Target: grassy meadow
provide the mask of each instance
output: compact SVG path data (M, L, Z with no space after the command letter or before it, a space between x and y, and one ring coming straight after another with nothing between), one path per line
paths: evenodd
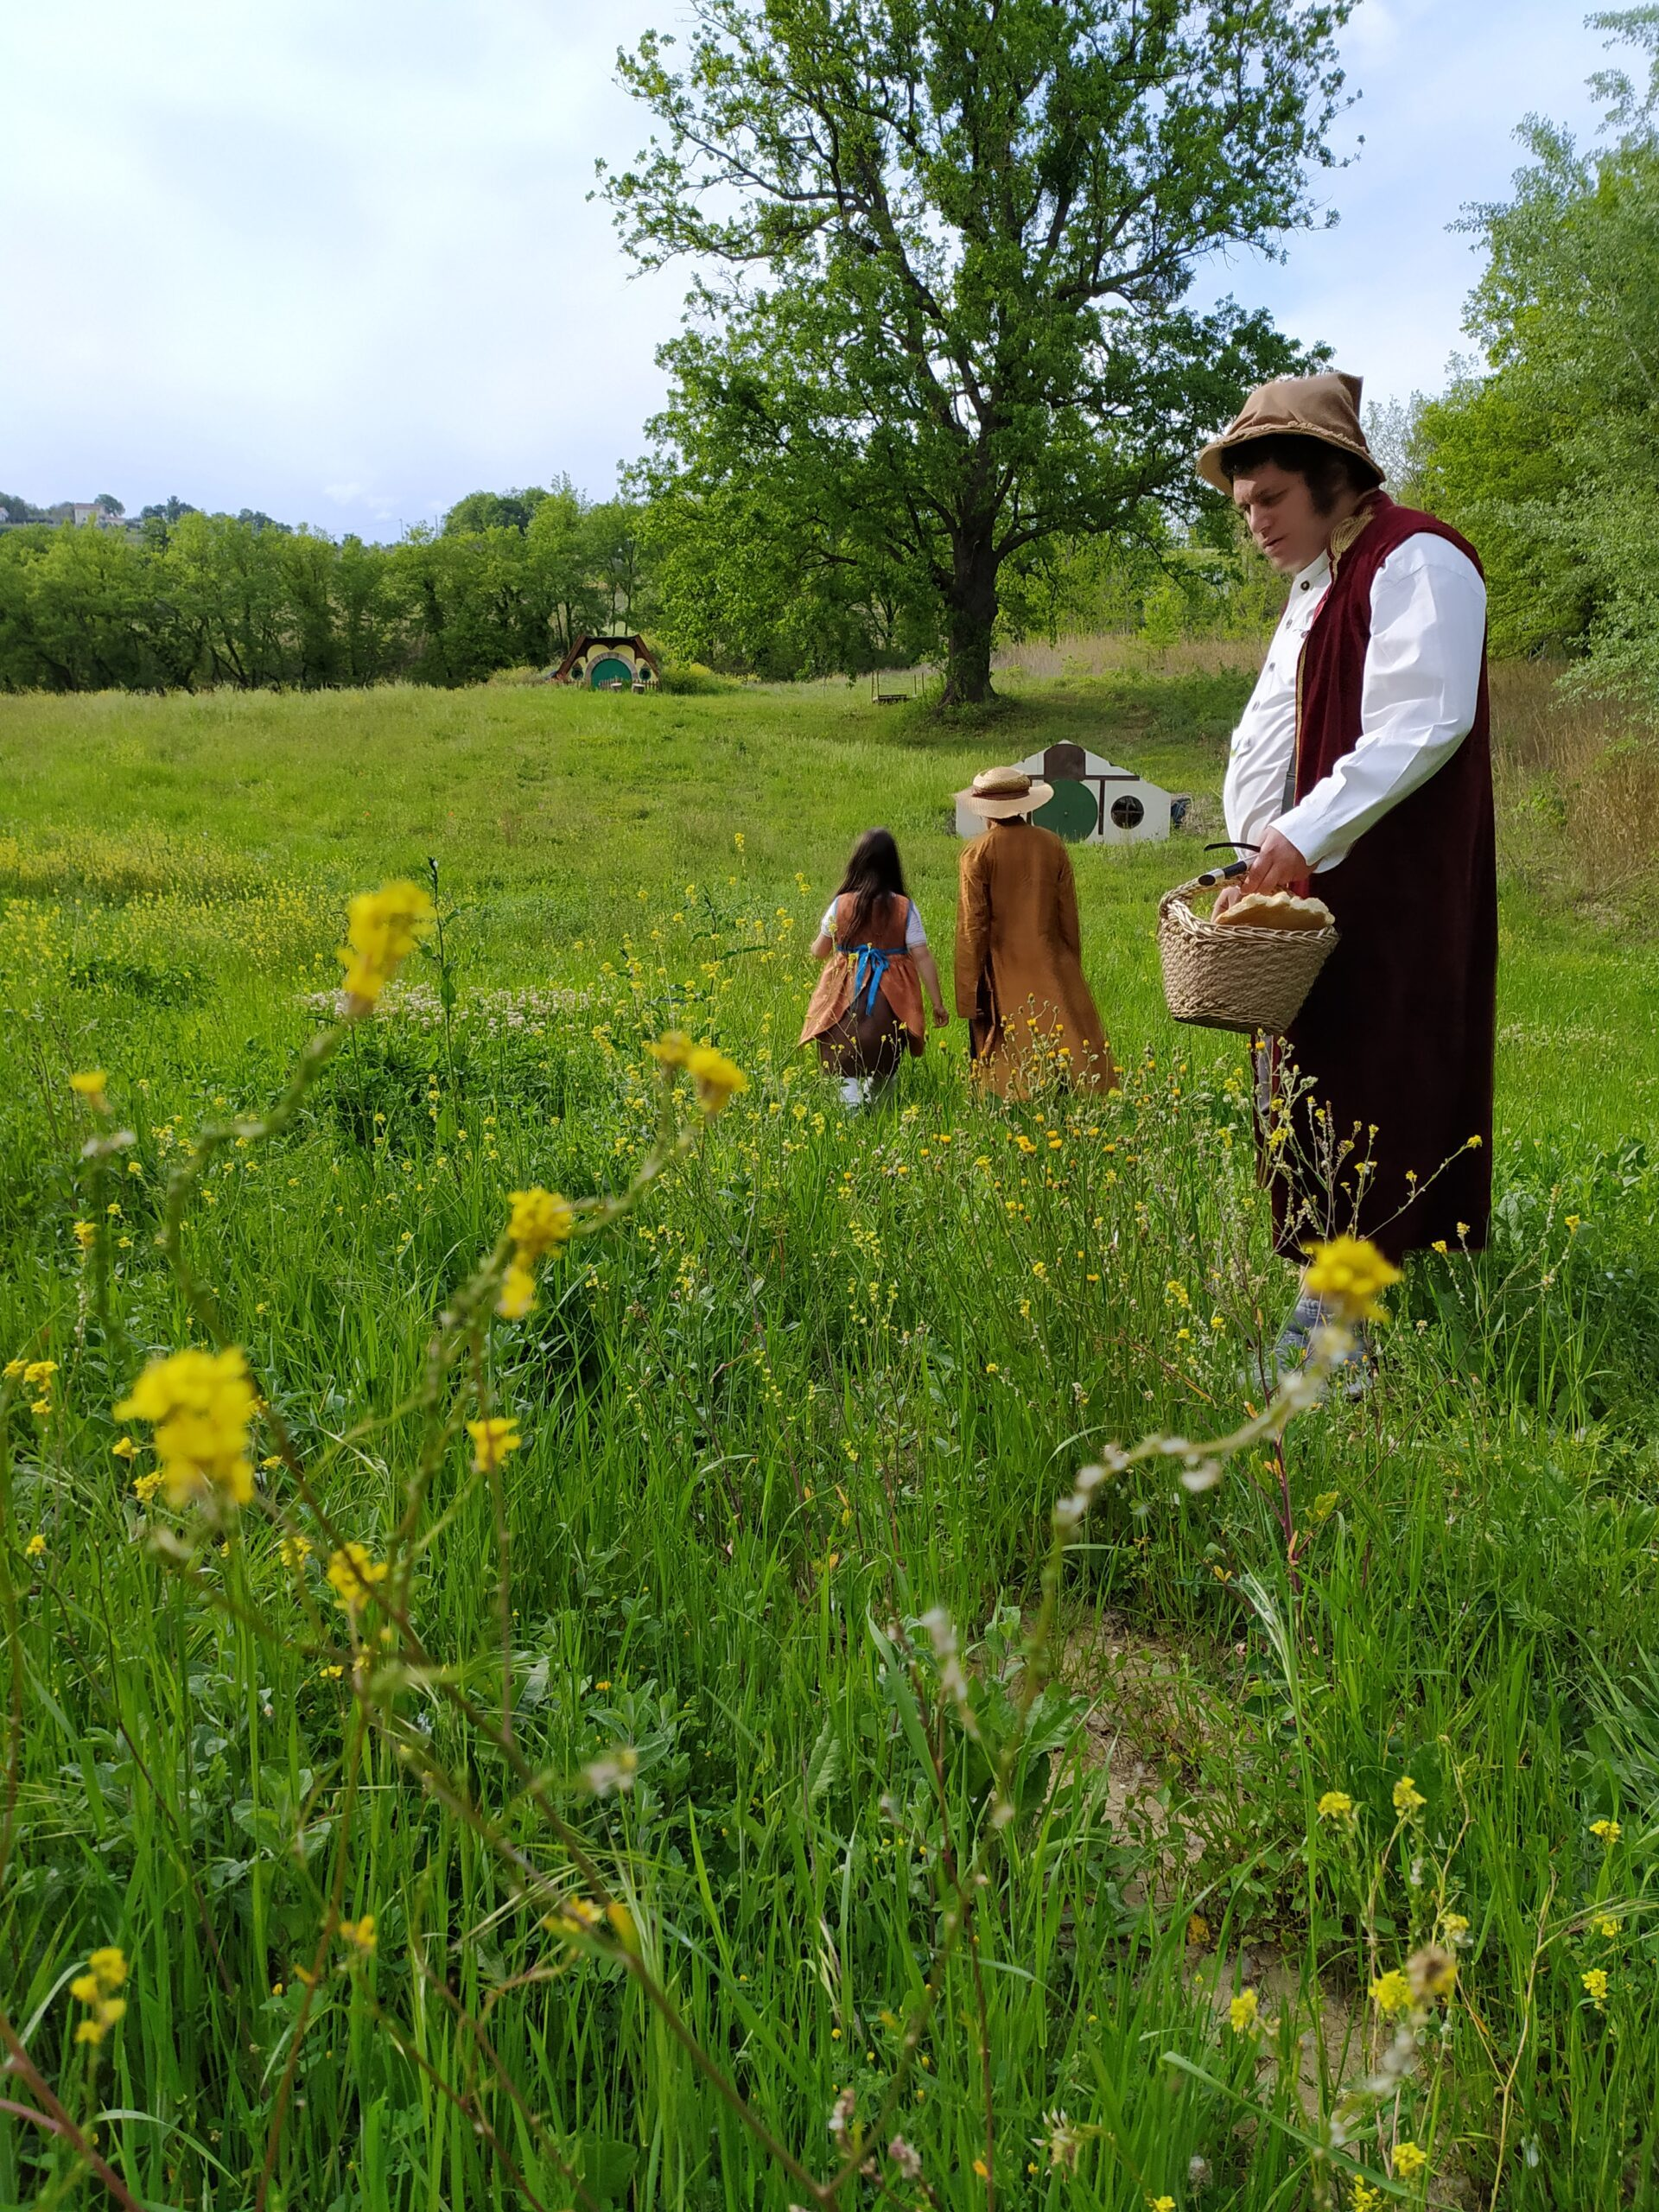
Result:
M1001 678L1010 702L977 724L870 703L863 686L757 687L638 700L498 683L468 690L0 701L0 1384L8 1743L0 1823L0 1999L11 2048L0 2202L366 2212L596 2205L758 2212L802 2203L1155 2209L1644 2204L1659 2196L1659 938L1651 923L1652 766L1533 672L1499 671L1503 902L1496 1237L1483 1259L1427 1258L1394 1293L1378 1387L1236 1451L1213 1488L1185 1486L1179 1452L1116 1467L1110 1444L1226 1435L1262 1401L1244 1376L1285 1300L1254 1173L1243 1046L1163 1015L1153 931L1158 892L1198 867L1248 671L1197 652L1163 670L1061 658ZM969 1092L956 1024L875 1112L849 1120L795 1041L813 969L804 952L856 831L888 823L947 971L957 855L950 794L976 767L1075 737L1195 801L1171 843L1077 854L1087 965L1124 1076L1121 1095L1003 1109ZM260 1394L257 1497L222 1529L167 1503L143 1421L114 1416L145 1360L210 1337L244 1347ZM329 1022L347 898L432 859L445 929L260 1137L247 1134ZM519 1189L616 1192L665 1146L675 1155L613 1223L548 1258L532 1313L493 1319L474 1293ZM645 1050L674 1029L716 1044L749 1083L706 1124ZM389 1576L350 1607L324 1571L348 1542ZM118 2020L76 1992L101 1946L124 1955ZM126 1146L84 1147L106 1130L68 1077L101 1067ZM497 1466L464 1427L512 1418L523 1446ZM1053 1510L1104 1459L1063 1554ZM180 1178L204 1123L228 1133Z

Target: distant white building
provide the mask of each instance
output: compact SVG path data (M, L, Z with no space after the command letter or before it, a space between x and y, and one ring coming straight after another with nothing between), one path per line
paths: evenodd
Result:
M1053 796L1033 818L1071 842L1116 844L1168 839L1176 799L1169 791L1077 745L1057 744L1016 764L1034 778L1040 777L1053 786ZM983 832L983 819L957 804L957 834L971 839Z

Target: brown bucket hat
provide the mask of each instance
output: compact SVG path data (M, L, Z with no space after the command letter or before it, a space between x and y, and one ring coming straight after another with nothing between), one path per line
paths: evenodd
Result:
M1004 819L1028 814L1046 804L1054 795L1052 785L1012 766L990 768L976 773L969 788L957 794L957 800L968 810L990 820Z
M1363 380L1358 377L1335 371L1310 377L1274 380L1253 391L1238 416L1219 438L1206 445L1196 461L1197 473L1206 483L1226 494L1231 487L1220 463L1227 448L1262 437L1287 434L1312 438L1341 449L1367 465L1378 486L1384 480L1384 473L1370 449L1358 416Z

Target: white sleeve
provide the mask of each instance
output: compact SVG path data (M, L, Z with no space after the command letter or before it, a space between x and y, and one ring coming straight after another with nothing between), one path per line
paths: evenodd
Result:
M1486 608L1485 588L1473 563L1446 540L1424 534L1405 540L1381 565L1371 587L1371 633L1363 677L1359 737L1353 747L1274 826L1317 869L1337 865L1367 830L1428 779L1452 756L1472 724L1477 706Z
M913 899L909 902L906 927L905 940L906 950L912 951L927 944L926 932L917 906Z
M820 924L820 934L834 936L836 919L837 898L832 899Z

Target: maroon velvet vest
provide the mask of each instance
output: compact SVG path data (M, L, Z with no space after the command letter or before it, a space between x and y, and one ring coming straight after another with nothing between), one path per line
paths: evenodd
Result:
M1306 1238L1351 1230L1370 1236L1392 1257L1443 1239L1449 1246L1484 1244L1490 1217L1497 895L1484 652L1472 728L1443 766L1362 836L1338 865L1314 878L1312 887L1332 909L1341 938L1286 1040L1287 1054L1314 1088L1299 1114L1291 1183L1274 1186L1281 1249L1294 1255ZM1336 558L1333 580L1305 639L1300 674L1294 796L1300 800L1358 741L1372 582L1386 557L1410 536L1444 537L1479 566L1472 549L1445 524L1376 493L1363 526Z

